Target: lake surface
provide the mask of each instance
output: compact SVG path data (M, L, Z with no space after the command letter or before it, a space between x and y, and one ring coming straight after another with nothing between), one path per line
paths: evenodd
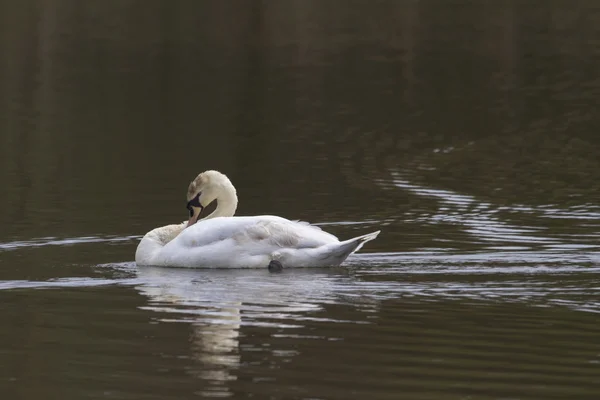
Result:
M3 399L190 399L195 398L320 399L594 399L600 398L600 83L600 9L594 1L335 1L227 2L107 1L60 1L2 2L0 9L0 264L0 394ZM218 169L230 176L240 196L239 215L271 214L310 221L344 239L382 228L382 233L338 269L222 271L136 267L133 254L142 235L155 227L186 220L185 195L190 180L206 169Z

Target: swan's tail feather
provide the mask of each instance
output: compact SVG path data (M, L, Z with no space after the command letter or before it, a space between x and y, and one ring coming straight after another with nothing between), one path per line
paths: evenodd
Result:
M379 230L374 232L360 236L341 242L340 241L339 247L341 254L347 253L346 256L347 256L357 251L367 242L373 240L378 236L381 231Z
M360 236L337 243L329 245L325 248L321 248L321 257L319 257L323 263L330 265L339 265L344 262L347 257L358 250L367 242L376 238L381 231L377 231L364 235Z

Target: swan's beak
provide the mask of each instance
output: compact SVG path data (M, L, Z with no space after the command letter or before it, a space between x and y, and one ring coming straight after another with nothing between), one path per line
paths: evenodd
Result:
M198 192L192 200L188 201L186 208L187 208L190 214L190 217L187 225L188 227L196 223L200 215L204 208L200 202L200 197L202 192Z
M196 223L204 207L200 206L199 207L193 206L191 206L191 215L188 221L187 227L188 225L188 227Z

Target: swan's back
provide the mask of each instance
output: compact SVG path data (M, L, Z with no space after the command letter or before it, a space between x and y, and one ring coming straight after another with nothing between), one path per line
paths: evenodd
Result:
M194 247L205 246L229 239L233 239L240 245L265 241L275 246L282 247L307 248L320 246L325 244L339 242L335 236L323 231L319 228L304 222L292 221L277 216L266 215L260 216L219 217L205 220L185 229L181 234L166 246L173 245L187 247Z

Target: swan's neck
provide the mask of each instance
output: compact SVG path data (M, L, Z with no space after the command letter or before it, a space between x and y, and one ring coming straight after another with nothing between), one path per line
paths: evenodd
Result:
M187 225L187 221L180 224L174 224L156 228L146 234L142 239L138 245L135 258L138 265L157 265L155 258L159 251L168 243L181 233Z
M217 203L216 209L204 219L214 218L219 217L230 217L234 215L237 208L238 200L235 188L232 184L222 186L216 199Z

